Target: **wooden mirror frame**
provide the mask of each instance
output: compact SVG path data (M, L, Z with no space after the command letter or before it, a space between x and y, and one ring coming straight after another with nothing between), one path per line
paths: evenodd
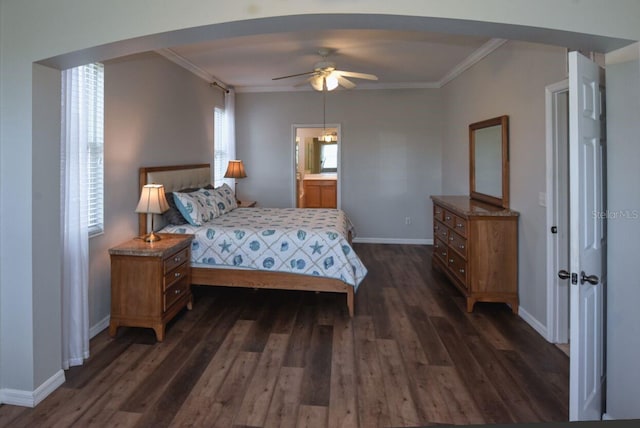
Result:
M470 195L471 199L475 199L505 208L509 208L509 121L507 115L501 116L470 124L469 129L470 165ZM501 141L502 166L501 170L502 186L502 195L499 197L482 193L476 191L475 168L475 130L486 128L493 126L501 126Z

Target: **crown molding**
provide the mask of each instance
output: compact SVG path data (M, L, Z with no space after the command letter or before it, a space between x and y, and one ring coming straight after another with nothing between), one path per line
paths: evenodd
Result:
M440 80L435 82L408 82L386 83L365 83L359 84L354 90L374 90L397 89L439 89L462 74L478 62L507 42L506 39L493 38L484 44L479 48L454 67ZM215 82L221 83L223 86L228 87L224 82L170 49L168 48L157 50L156 52L171 61L188 70L202 79L210 83ZM292 86L239 86L234 88L237 93L295 92L308 91L314 90L309 86L295 88Z
M438 82L438 87L442 87L459 76L478 62L508 41L504 39L493 38L484 44L452 69Z
M194 64L171 49L167 48L163 48L155 51L155 52L178 65L191 72L202 79L209 83L217 82L227 88L229 87L226 83L209 73L205 70Z

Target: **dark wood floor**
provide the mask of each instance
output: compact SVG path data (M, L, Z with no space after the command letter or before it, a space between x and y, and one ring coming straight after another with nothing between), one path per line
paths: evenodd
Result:
M67 382L34 409L0 405L0 426L171 426L334 427L417 426L421 425L566 421L568 417L568 357L511 313L507 305L479 303L472 314L466 314L463 298L442 276L430 268L431 246L356 244L356 249L369 271L356 296L356 316L349 320L342 295L194 287L196 299L193 311L184 311L169 325L165 342L156 344L152 330L120 328L117 339L110 339L104 331L91 341L92 355L85 365L66 372Z

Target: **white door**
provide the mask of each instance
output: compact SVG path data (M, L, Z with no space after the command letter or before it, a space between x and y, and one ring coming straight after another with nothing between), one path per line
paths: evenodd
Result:
M569 114L570 134L569 153L570 175L570 268L571 275L570 296L570 420L601 420L604 377L603 350L603 298L606 281L606 261L605 164L606 145L604 71L599 66L576 52L570 52L569 57Z

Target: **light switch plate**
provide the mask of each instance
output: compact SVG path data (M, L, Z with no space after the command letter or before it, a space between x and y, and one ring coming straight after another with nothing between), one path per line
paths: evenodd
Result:
M538 201L539 205L543 207L546 207L546 193L544 192L539 192L539 196Z

